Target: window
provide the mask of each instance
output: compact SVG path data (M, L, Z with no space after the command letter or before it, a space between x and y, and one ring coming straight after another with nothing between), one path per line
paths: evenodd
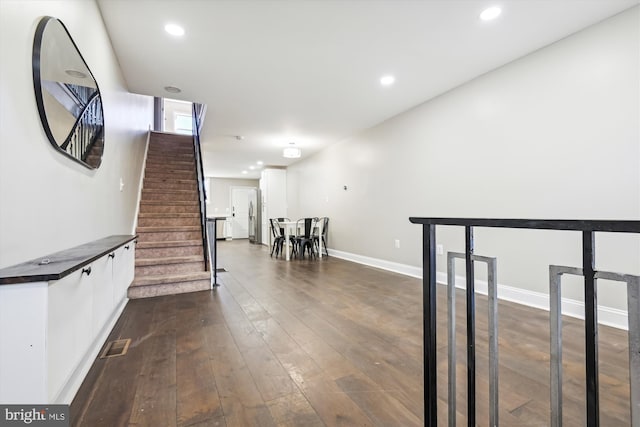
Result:
M174 129L175 133L193 135L192 123L193 125L192 117L189 115L179 114L175 114L174 119Z

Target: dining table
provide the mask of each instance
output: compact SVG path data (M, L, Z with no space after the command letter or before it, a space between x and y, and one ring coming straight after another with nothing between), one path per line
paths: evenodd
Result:
M288 262L291 258L291 244L290 237L297 235L297 227L298 221L278 221L279 226L284 229L284 234L285 258ZM323 245L324 243L321 237L322 233L323 222L319 221L316 226L318 230L319 242L319 246L318 257L322 258L322 255L324 247Z

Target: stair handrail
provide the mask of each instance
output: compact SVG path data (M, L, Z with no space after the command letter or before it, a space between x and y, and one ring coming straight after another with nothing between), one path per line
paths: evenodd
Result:
M66 152L72 151L75 158L85 161L89 153L102 133L104 123L102 114L101 99L97 90L89 99L78 117L65 141L59 147Z
M196 163L197 178L200 209L200 215L202 239L205 262L205 270L210 271L209 254L209 248L207 236L206 225L207 214L206 211L206 194L205 179L202 159L200 139L200 112L203 111L203 106L200 104L193 103L192 111L193 123L193 134L194 152Z
M536 219L457 218L410 217L410 223L422 225L423 297L423 324L424 426L438 426L438 396L436 322L437 309L436 298L436 226L460 226L465 228L465 251L464 256L466 268L467 366L467 425L476 425L475 344L475 299L474 262L478 257L474 252L474 228L479 227L542 230L574 231L582 234L582 269L569 268L570 274L584 275L585 323L585 355L586 427L599 427L597 287L596 278L627 281L629 290L634 293L628 297L631 409L632 425L637 426L640 420L640 337L640 277L600 271L595 268L594 256L595 248L595 232L624 233L640 233L640 220L560 220ZM551 346L552 375L551 382L551 426L560 427L562 422L562 374L561 347L556 340ZM490 396L490 408L495 408L495 420L490 421L490 425L498 425L497 417L498 390ZM561 336L560 314L556 314L557 320L551 322L551 335ZM449 425L455 425L455 417L449 419ZM455 408L450 408L449 414L455 414ZM455 345L447 350L455 353ZM550 266L560 270L565 267ZM497 369L493 375L497 381ZM455 287L455 276L452 282ZM559 290L556 294L559 301ZM497 321L497 308L495 315Z

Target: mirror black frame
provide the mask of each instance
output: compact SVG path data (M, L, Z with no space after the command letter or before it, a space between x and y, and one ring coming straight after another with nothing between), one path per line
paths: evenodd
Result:
M100 89L96 80L88 65L63 22L56 18L49 16L44 16L39 22L36 29L34 39L32 55L32 69L35 97L39 114L43 128L51 145L59 152L76 162L90 169L97 169L100 165L102 161L102 154L95 165L90 164L80 158L74 156L64 150L54 136L48 120L43 97L41 75L41 65L42 43L45 30L50 22L55 21L60 24L80 58L86 67L96 87L96 94L91 99L98 96L100 104L99 105L102 122L100 131L99 131L104 142L104 114ZM76 118L76 122L70 131L67 140L73 135L80 122L82 115Z

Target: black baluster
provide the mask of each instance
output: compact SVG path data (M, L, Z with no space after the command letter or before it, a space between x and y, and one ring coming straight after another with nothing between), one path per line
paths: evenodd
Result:
M595 274L594 268L595 264L594 251L594 233L591 231L583 231L583 273L585 282L584 286L585 302L585 348L586 378L587 427L595 427L599 426L598 354L598 334L597 311L597 292Z
M424 397L423 395L425 416L424 421L424 426L437 426L437 367L436 358L437 354L436 331L436 276L435 225L424 225L423 226L423 340L424 346L423 353Z
M467 331L467 414L468 426L475 427L476 410L475 400L476 396L475 377L475 292L474 269L474 261L472 257L474 250L474 244L473 227L465 226L465 249L466 271L466 299L467 323L466 327Z

